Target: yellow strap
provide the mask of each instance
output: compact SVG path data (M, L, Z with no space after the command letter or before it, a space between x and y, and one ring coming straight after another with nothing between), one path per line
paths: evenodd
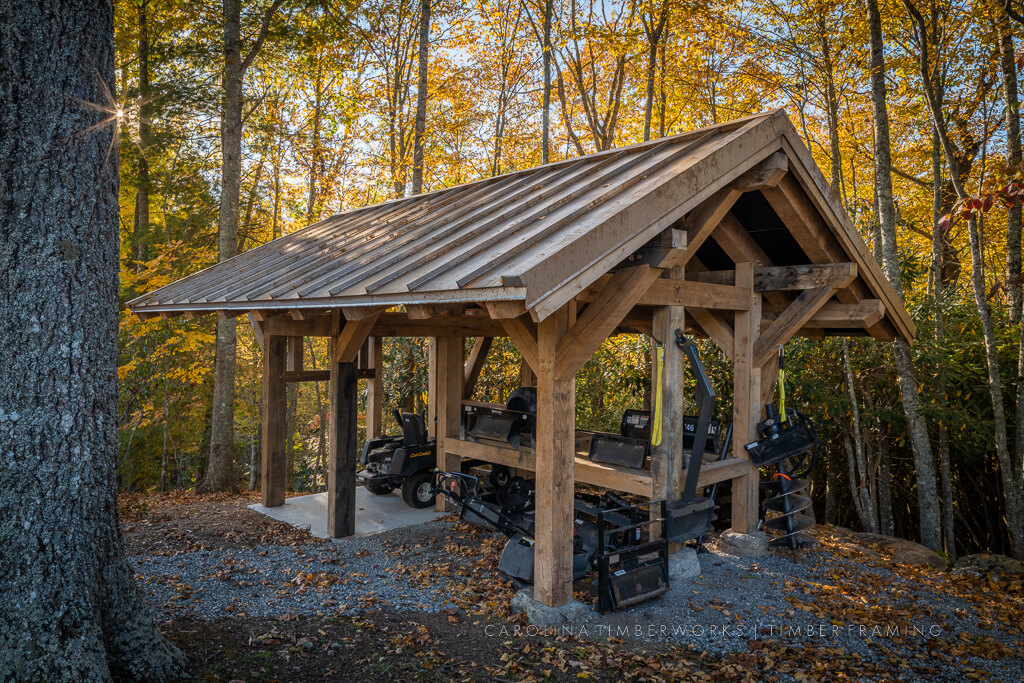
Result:
M662 438L662 397L663 375L664 348L659 346L656 350L656 388L654 400L655 405L651 435L651 443L654 447L660 445Z
M785 377L785 371L780 368L778 381L780 401L780 422L786 422L786 410Z

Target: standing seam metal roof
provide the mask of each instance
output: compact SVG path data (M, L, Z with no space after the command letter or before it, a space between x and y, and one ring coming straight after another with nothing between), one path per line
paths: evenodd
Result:
M721 146L730 133L770 115L763 114L707 129L495 177L421 195L397 199L336 215L210 267L136 299L128 305L134 310L189 310L193 304L207 309L222 304L244 304L250 308L285 307L371 295L377 298L407 300L410 294L482 289L499 298L523 299L522 277L531 266L554 255L569 234L585 238L591 227L606 219L627 194L631 202L658 187Z

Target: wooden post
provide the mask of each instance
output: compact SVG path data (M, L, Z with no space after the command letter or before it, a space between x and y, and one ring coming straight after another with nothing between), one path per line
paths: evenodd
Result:
M685 461L683 453L683 393L686 363L685 354L675 345L675 329L685 329L685 309L681 307L657 307L653 319L653 335L664 344L664 356L662 390L662 439L660 445L652 447L651 470L654 483L653 492L654 497L671 501L680 497L685 481ZM657 349L655 345L654 350L655 361L652 365L652 417L655 406L657 379L656 373L657 369L656 361Z
M328 505L327 534L333 538L349 536L355 532L355 486L357 418L357 362L337 362L335 351L336 339L332 339L329 392L330 400L328 472Z
M449 453L448 443L458 439L460 430L460 414L464 380L463 337L442 337L433 339L435 378L434 392L428 398L435 411L437 448L436 453L436 467L444 471L458 471L461 465L461 458L457 455ZM435 503L436 510L449 511L450 507L442 496L438 496Z
M538 370L537 374L538 404L536 428L536 520L534 564L534 599L550 606L562 605L572 598L572 553L574 493L575 435L575 377L559 380L556 362L559 344L575 317L571 304L541 321L538 326Z
M436 437L437 433L436 397L438 394L438 380L437 369L438 363L439 341L435 336L428 338L428 363L427 418L425 427L429 437Z
M288 372L295 372L302 371L304 366L304 337L300 336L287 336L288 343L287 368Z
M285 374L287 355L288 337L269 334L264 340L263 381L263 390L261 492L262 504L267 507L274 507L284 504L285 498L287 460L286 455L286 390Z
M384 432L383 413L383 374L382 337L369 337L366 343L366 363L368 368L373 370L373 377L367 379L366 408L366 438L369 439L381 436Z
M758 339L762 305L762 295L754 290L754 263L736 263L736 286L749 290L752 298L751 310L735 312L733 363L734 368L733 437L733 456L748 461L744 446L756 438L756 426L761 414L761 370L754 365L754 349ZM751 533L756 529L759 501L759 472L751 463L746 474L733 479L732 510L732 528L741 533Z

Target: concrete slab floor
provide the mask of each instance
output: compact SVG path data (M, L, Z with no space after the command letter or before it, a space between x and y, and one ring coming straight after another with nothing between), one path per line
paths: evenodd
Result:
M399 490L384 496L374 495L362 486L356 486L356 520L354 537L367 536L398 528L420 524L442 516L447 513L434 512L433 508L415 509L404 504ZM270 508L257 504L247 506L252 510L300 528L308 527L313 536L327 539L327 492L287 498L284 505Z

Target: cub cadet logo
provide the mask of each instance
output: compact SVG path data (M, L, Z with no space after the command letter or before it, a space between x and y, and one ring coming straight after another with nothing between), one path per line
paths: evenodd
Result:
M409 456L410 458L414 458L423 456L428 455L431 453L428 449L424 451L410 454Z

